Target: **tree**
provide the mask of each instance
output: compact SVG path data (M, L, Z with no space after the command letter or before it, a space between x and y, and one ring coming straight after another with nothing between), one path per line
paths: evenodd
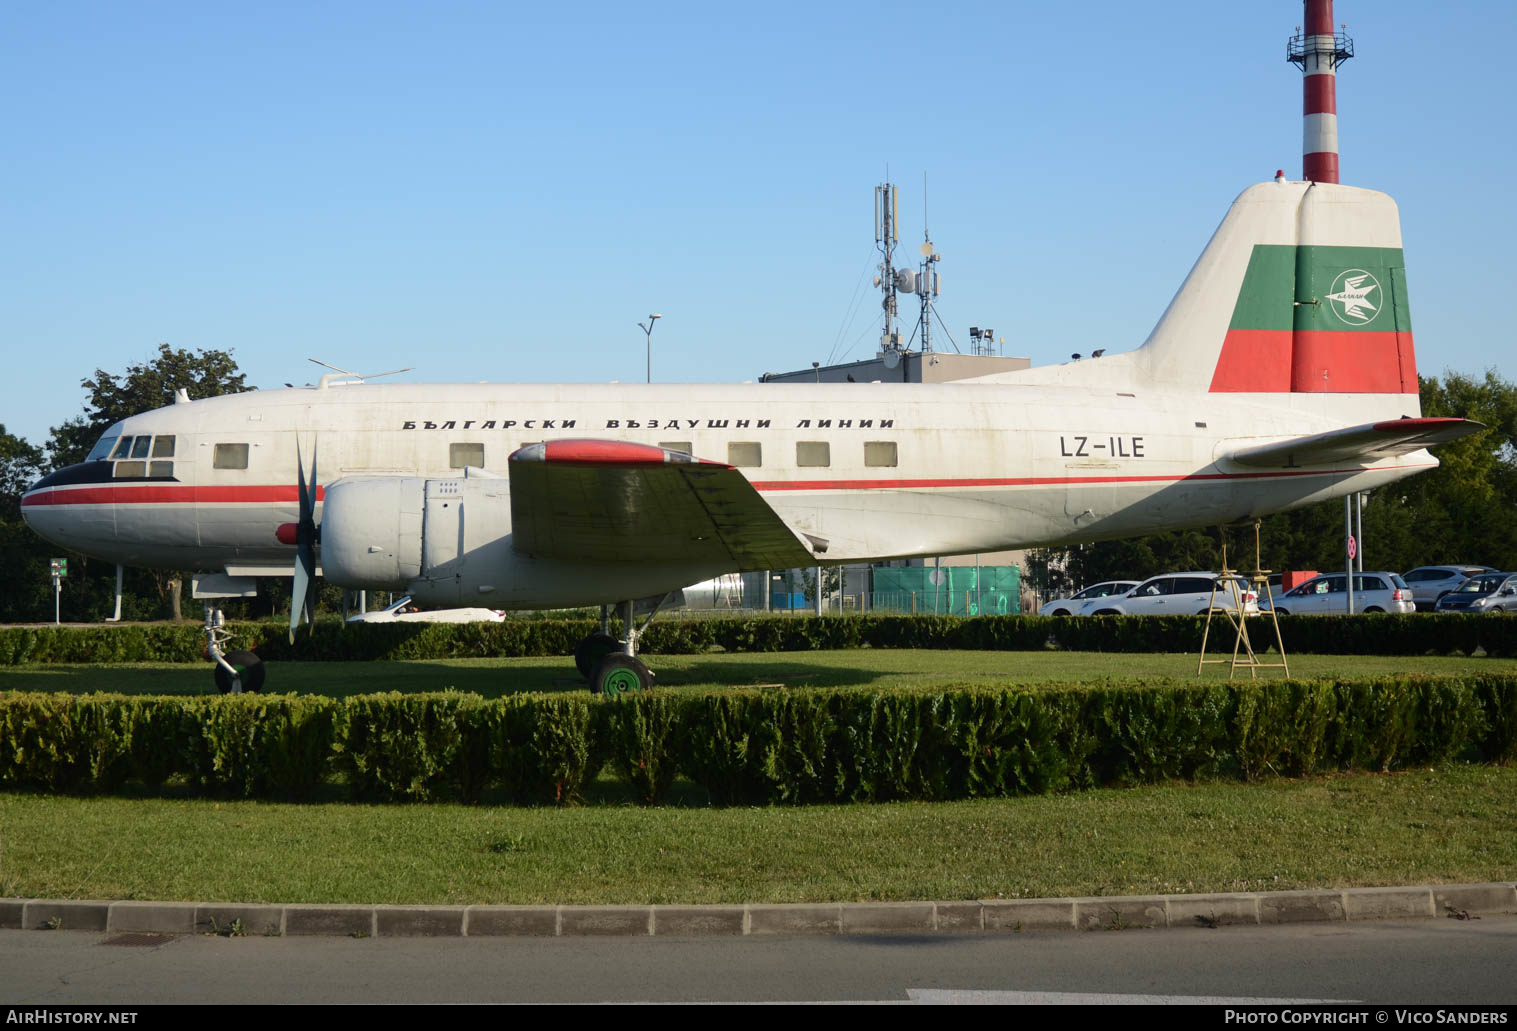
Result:
M202 349L195 352L162 344L158 348L157 358L130 366L119 376L97 368L93 376L80 382L89 395L83 414L53 428L47 448L51 468L56 469L82 462L105 430L125 418L174 403L176 392L183 388L192 399L246 391L245 379L229 351ZM150 570L132 577L140 584L146 579L171 618L180 619L183 571ZM87 563L80 563L81 572L88 570Z
M0 425L0 583L7 585L0 593L0 621L13 622L40 618L49 608L47 566L50 546L26 527L21 517L21 496L42 475L44 464L42 450L7 432L4 425Z

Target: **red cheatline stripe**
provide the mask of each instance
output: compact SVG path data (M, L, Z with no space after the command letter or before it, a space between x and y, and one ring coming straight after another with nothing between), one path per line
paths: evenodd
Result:
M1365 471L1361 466L1352 468L1311 471L1286 471L1156 475L1142 476L984 478L940 479L856 480L766 481L753 481L751 486L760 491L842 490L895 490L929 488L1080 485L1084 484L1219 481L1350 474ZM1391 466L1376 466L1376 470L1431 468L1424 463Z
M840 490L891 490L962 487L1046 486L1121 483L1152 483L1194 481L1218 481L1349 474L1364 470L1356 468L1313 471L1289 471L1147 475L983 478L936 478L837 480L752 481L752 486L760 491ZM193 499L181 496L164 496L165 490L210 491L252 490L248 488L140 488L134 492L121 488L92 488L71 490L61 488L49 494L23 500L23 504L59 505L116 503L121 504L153 504L182 503ZM266 491L287 491L289 496L277 497L270 492L255 497L215 498L216 502L252 503L296 500L292 488L265 488ZM1404 469L1429 467L1419 463L1393 466L1381 466L1376 469Z
M1335 184L1339 182L1339 155L1335 152L1318 152L1304 155L1303 164L1304 172L1303 177L1306 181Z
M61 505L131 503L184 503L207 504L298 503L298 488L294 485L229 486L141 485L123 485L110 486L62 487L23 496L23 507ZM319 484L316 489L317 501L324 500L325 488Z
M1330 73L1320 73L1306 76L1303 81L1304 115L1328 113L1336 114L1336 106L1335 75Z

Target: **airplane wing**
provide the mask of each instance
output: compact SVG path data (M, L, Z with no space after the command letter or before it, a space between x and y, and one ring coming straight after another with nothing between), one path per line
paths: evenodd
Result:
M1409 453L1433 445L1451 441L1483 429L1484 424L1466 419L1429 417L1425 418L1404 418L1350 427L1237 450L1224 455L1224 459L1250 466L1273 468L1286 468L1334 463L1369 463Z
M648 445L619 441L570 439L529 445L510 455L509 465L513 547L527 555L601 562L674 560L730 563L743 570L807 566L817 561L811 545L783 522L741 473L731 466Z

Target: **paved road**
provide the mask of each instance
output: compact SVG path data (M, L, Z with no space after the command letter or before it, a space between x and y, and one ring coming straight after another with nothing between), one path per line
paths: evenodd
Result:
M1335 1000L1444 1005L1517 1004L1517 915L1468 921L1442 919L1354 924L1006 934L709 938L227 938L186 935L147 946L109 945L104 933L0 930L0 1003L101 1004L323 1002L767 1002L776 1001L943 1002Z

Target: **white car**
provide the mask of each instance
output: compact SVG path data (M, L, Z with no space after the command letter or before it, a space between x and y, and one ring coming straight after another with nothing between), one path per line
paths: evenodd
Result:
M461 608L420 611L409 596L401 599L384 609L353 615L348 618L349 622L383 623L394 622L436 622L455 623L478 622L505 622L506 616L505 611L482 608Z
M1125 594L1096 599L1083 603L1078 615L1206 615L1209 604L1220 610L1236 609L1233 587L1228 583L1217 584L1219 573L1197 571L1159 575L1146 580ZM1257 613L1257 593L1245 584L1240 584L1244 613L1249 614Z
M1067 598L1060 598L1047 602L1037 610L1040 616L1065 616L1074 615L1085 601L1126 593L1138 585L1138 581L1107 581L1092 585Z
M1301 614L1343 615L1347 613L1346 573L1320 575L1274 598L1274 609L1278 615ZM1375 571L1354 574L1354 613L1398 613L1407 614L1417 611L1412 592L1400 575L1393 572Z

